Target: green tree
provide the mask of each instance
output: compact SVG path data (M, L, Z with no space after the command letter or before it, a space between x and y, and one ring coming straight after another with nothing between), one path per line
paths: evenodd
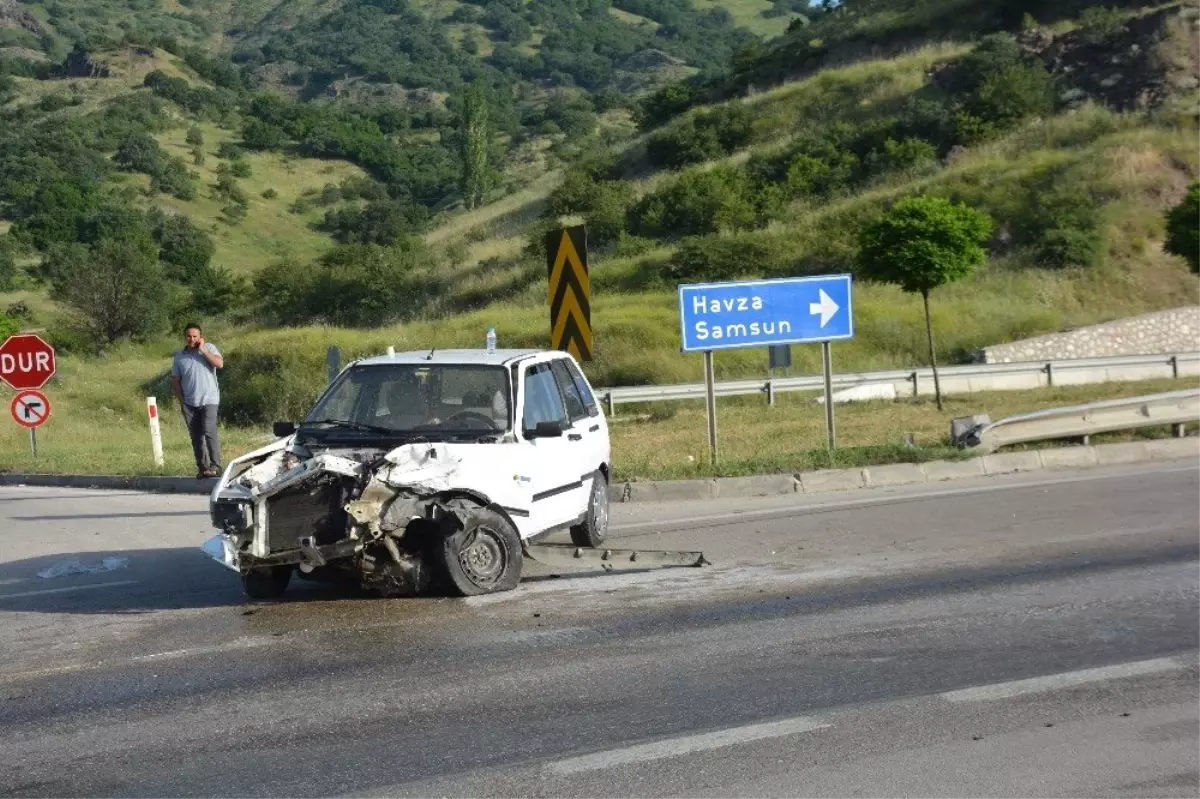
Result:
M153 174L157 171L160 160L166 155L158 144L148 133L135 133L128 136L120 142L113 157L114 162L124 170Z
M188 274L206 269L215 251L214 243L209 235L194 225L187 217L180 215L164 216L154 233L161 248L159 255L161 261L168 265L166 269L168 276L177 281L185 284L190 282Z
M1167 235L1164 248L1167 252L1184 257L1193 272L1200 272L1200 183L1192 183L1184 200L1167 213Z
M481 86L472 83L464 89L461 99L461 108L459 122L462 164L461 187L465 208L474 209L483 203L491 181L489 154L492 131L487 100Z
M204 142L202 131L196 126L192 126L188 131L186 135L186 143L195 147L202 146Z
M130 241L106 239L89 248L77 247L58 266L52 285L52 296L72 309L71 327L95 340L104 343L112 343L127 337L142 338L161 332L166 322L168 284L158 264L145 249Z
M937 287L966 277L987 258L983 245L991 234L994 224L988 215L962 204L955 204L941 197L911 197L898 202L878 220L862 229L859 236L859 264L864 276L875 280L897 284L906 292L920 293L923 300L931 366L933 370L937 407L941 411L942 405L929 307L929 293Z
M17 271L16 262L10 247L7 243L7 239L0 239L0 291L10 291L14 288Z

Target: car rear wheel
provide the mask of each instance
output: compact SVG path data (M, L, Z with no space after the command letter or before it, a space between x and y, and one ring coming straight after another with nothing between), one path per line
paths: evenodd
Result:
M586 515L583 521L570 529L571 542L580 547L598 548L602 546L608 534L609 518L609 505L607 481L602 472L598 471L592 475L592 485Z
M276 598L284 593L290 581L293 570L292 565L261 568L250 570L242 575L243 586L245 594L252 599L269 599Z
M515 589L520 579L523 557L520 537L512 524L499 513L487 508L478 508L470 513L463 528L445 538L441 548L441 565L449 588L458 595L471 596Z

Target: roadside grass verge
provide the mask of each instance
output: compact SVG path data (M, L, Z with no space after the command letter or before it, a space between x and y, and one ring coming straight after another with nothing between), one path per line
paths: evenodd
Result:
M837 449L831 453L825 449L824 411L808 394L780 394L776 408L768 408L762 398L730 398L719 400L720 462L715 468L708 463L703 405L693 402L647 404L644 408L621 406L610 428L614 453L614 479L622 481L778 473L967 457L971 454L948 446L949 419L986 412L994 419L1025 411L1174 390L1195 384L1193 380L1160 380L1055 388L1018 392L997 392L947 396L944 411L939 413L930 397L849 404L836 407ZM54 406L52 419L39 433L39 458L31 458L27 432L8 422L0 430L0 473L194 474L190 445L179 414L160 397L165 460L163 469L153 467L144 400L130 400L113 407L101 406L106 382L94 376L70 393L48 389ZM270 442L269 428L224 426L221 431L223 453L227 460ZM1169 429L1151 428L1137 433L1107 435L1104 440L1167 436ZM145 373L116 362L111 378L134 382ZM78 368L68 365L65 376L75 382Z

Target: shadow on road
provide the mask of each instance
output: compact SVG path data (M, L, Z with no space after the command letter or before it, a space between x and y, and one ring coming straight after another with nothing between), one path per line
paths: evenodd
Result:
M244 596L239 576L211 559L198 548L174 548L96 551L56 554L0 563L0 612L99 614L147 613L156 611L258 605ZM320 583L294 578L285 595L275 604L371 598L355 586Z

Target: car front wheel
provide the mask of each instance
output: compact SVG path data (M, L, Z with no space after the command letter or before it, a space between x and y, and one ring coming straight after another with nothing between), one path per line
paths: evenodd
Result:
M252 569L242 575L243 586L245 594L252 599L275 599L284 593L290 581L293 570L291 565Z
M520 538L512 524L499 513L489 508L479 508L470 513L463 528L446 537L441 547L441 565L450 587L457 595L471 596L514 589L519 582L523 561L523 555Z

